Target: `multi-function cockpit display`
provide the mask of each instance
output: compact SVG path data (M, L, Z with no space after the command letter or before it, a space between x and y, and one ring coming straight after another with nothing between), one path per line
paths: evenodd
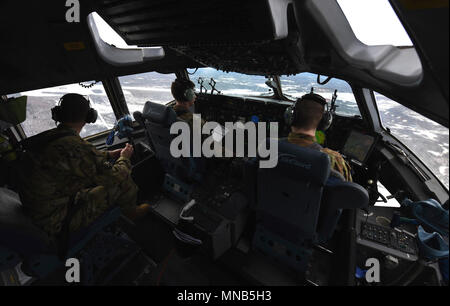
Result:
M358 162L362 164L366 162L370 152L373 147L375 143L375 138L372 136L363 134L359 132L352 130L349 135L345 144L342 150L342 153L349 158L354 159Z

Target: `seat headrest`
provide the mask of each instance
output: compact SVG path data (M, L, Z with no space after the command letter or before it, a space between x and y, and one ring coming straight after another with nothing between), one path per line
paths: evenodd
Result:
M175 112L172 108L165 105L152 102L148 101L145 104L142 114L142 118L161 125L167 127L171 126L175 122L177 121L177 116Z
M330 174L330 161L327 154L316 150L301 147L283 140L271 139L267 139L266 147L278 145L278 164L276 168L280 170L282 174L295 180L305 180L310 181L318 185L324 186Z

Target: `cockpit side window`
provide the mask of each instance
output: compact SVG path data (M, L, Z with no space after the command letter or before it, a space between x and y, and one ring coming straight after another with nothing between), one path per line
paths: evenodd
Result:
M142 111L144 106L145 102L149 101L157 103L165 104L173 100L173 97L171 93L171 84L176 78L175 74L165 74L154 72L149 72L145 73L137 74L119 77L119 79L130 113L137 111Z
M404 144L427 166L448 189L449 187L449 129L392 100L378 93L374 92L381 121L384 128L390 130L391 134Z
M310 73L301 73L293 76L284 76L280 77L283 93L285 96L293 100L298 98L311 91L311 88L314 88L314 92L323 96L329 102L331 101L333 93L337 90L336 109L336 115L352 117L355 116L361 116L360 112L350 85L345 81L333 78L323 85L317 84L317 75ZM327 77L322 75L319 82L324 82Z
M357 38L363 43L370 46L384 45L403 46L413 46L412 42L388 0L369 1L351 0L337 0L351 27Z
M58 104L61 97L68 93L77 93L88 97L92 108L96 109L98 113L98 118L95 124L86 124L79 135L82 137L87 137L107 130L112 128L116 120L113 110L103 86L101 82L90 81L92 82L82 82L83 87L78 84L71 84L36 90L18 93L8 96L28 96L27 103L26 120L21 124L27 137L30 137L55 127L55 123L51 117L51 109Z

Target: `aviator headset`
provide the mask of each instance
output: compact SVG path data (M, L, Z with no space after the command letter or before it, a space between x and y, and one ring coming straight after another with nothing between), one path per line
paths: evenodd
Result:
M186 100L184 101L191 101L193 100L195 96L195 91L191 88L189 88L185 90L183 96Z
M184 101L191 101L193 100L195 96L195 92L193 88L189 87L191 86L190 82L183 80L178 79L175 81L179 83L182 85L187 88L183 91L183 97Z
M90 101L83 96L78 94L76 94L70 93L72 94L67 94L60 98L58 105L51 109L52 117L53 120L57 122L62 122L63 119L64 121L65 112L66 112L62 106L61 107L61 103L65 100L63 99L76 99L80 100L80 103L87 103L87 105L90 105ZM93 108L89 107L89 109L86 115L86 117L84 121L87 123L95 123L97 119L98 115L98 112Z
M319 95L312 92L304 95L296 101L293 105L286 108L284 115L285 123L291 127L297 115L299 105L305 100L313 101L318 103L325 107L325 111L319 124L316 130L326 131L331 125L333 118L332 114L329 109L327 101L320 95Z

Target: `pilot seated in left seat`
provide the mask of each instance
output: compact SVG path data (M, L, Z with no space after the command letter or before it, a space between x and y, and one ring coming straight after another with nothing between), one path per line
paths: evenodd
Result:
M97 118L97 113L90 105L89 101L79 94L66 94L61 99L59 105L52 109L52 118L56 121L61 123L56 128L39 134L28 139L24 145L25 149L22 166L20 173L20 188L19 193L25 212L35 224L47 233L51 239L56 239L61 232L70 206L71 211L75 211L68 227L71 233L88 226L112 206L120 206L123 214L131 219L135 219L144 215L150 208L149 204L136 205L138 189L131 177L131 167L130 158L133 153L133 147L127 143L125 148L107 152L99 151L91 144L81 138L79 134L86 123L94 123ZM112 164L107 158L118 159Z

